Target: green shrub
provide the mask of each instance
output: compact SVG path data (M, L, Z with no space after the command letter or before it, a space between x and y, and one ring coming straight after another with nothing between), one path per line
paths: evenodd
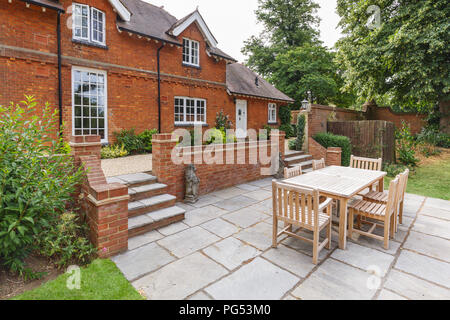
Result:
M350 166L350 159L352 150L352 146L349 138L345 136L335 135L331 133L318 133L312 137L321 145L326 148L331 147L340 147L342 150L341 162L342 166Z
M121 146L117 145L114 145L110 146L106 146L101 149L101 158L104 159L112 159L124 157L128 156L129 154L127 150L125 150L124 145Z
M409 167L402 164L395 164L387 163L389 164L385 164L383 168L383 171L387 172L387 175L390 177L395 177L401 173L402 173Z
M223 128L218 129L214 128L208 131L208 132L205 138L205 143L206 145L215 144L222 144L233 143L237 142L237 140L236 136L232 135L228 136L227 135L225 128L221 127Z
M292 125L288 124L282 124L279 129L280 131L284 131L286 135L286 138L289 138L294 137L294 129Z
M140 134L139 133L139 138L140 138L143 145L143 150L148 153L151 153L152 151L152 141L153 135L157 134L159 130L155 129L151 129L153 130L146 130Z
M72 205L73 195L76 191L83 178L83 170L76 168L71 157L67 155L54 156L61 144L52 138L57 131L58 121L57 113L46 104L44 108L36 108L37 104L33 97L26 96L26 100L18 104L11 103L8 107L0 106L0 262L8 267L12 271L23 274L30 270L24 266L24 260L33 248L33 244L36 238L43 236L43 229L56 217Z
M396 138L396 151L398 159L402 164L413 167L417 166L419 159L415 157L415 150L417 145L416 141L411 133L410 127L404 122L402 122L402 127L398 130L397 130L395 134Z
M288 143L289 150L296 150L296 140L289 140Z
M40 254L49 258L53 259L58 268L63 268L71 264L88 264L95 255L96 251L93 245L89 242L88 237L89 228L86 223L81 222L78 214L68 212L52 218L44 229L42 235L37 237L36 244Z
M288 106L281 106L279 109L279 116L281 124L282 125L290 125L292 120L290 107Z
M440 133L438 129L431 127L427 127L422 129L421 134L420 132L417 136L417 141L421 143L425 143L433 145L438 147L449 148L450 148L450 134Z
M114 132L114 135L117 141L118 146L119 145L123 145L126 151L130 154L138 154L143 153L144 149L144 144L140 138L135 134L135 130L133 129L127 130L125 129L119 132Z
M216 114L216 124L215 128L221 130L219 129L223 128L226 130L231 129L232 127L232 123L229 118L229 115L225 115L223 110L222 110Z
M295 141L296 145L296 148L294 148L298 151L301 151L303 147L305 136L306 117L303 114L298 116L297 125L297 137Z

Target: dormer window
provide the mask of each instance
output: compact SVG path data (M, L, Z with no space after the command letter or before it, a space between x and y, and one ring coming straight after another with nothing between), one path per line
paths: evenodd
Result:
M105 46L105 13L95 8L82 4L77 4L73 3L73 39L92 43L101 45Z
M198 67L199 65L199 46L200 46L198 41L196 41L184 38L183 41L183 64L191 66L195 66Z

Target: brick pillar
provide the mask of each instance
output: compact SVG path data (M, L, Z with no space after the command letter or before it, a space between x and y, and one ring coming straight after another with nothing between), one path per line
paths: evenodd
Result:
M178 140L172 138L172 134L158 134L153 136L152 143L152 173L157 177L159 182L168 185L168 193L174 195L178 195L177 191L177 185L176 170L182 170L181 166L177 166L177 165L173 163L171 158L172 150L177 146Z
M329 166L341 166L341 155L342 151L341 148L337 147L330 147L327 149L326 158L326 165Z
M101 258L105 258L124 251L128 250L128 202L129 198L127 186L118 183L108 184L101 168L100 152L101 148L101 140L100 136L79 136L71 138L70 144L75 163L81 166L86 170L86 179L82 186L83 200L82 206L86 213L89 226L91 242L96 246L98 253Z

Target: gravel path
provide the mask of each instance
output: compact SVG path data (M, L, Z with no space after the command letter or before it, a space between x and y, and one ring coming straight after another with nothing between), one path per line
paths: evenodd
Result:
M106 159L101 161L102 168L104 172L106 177L110 177L115 176L128 174L144 172L148 172L152 171L152 156L150 153L145 155L140 155L127 157L123 158L113 159Z

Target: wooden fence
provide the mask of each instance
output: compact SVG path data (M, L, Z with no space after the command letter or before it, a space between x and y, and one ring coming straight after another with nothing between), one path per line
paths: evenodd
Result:
M384 163L393 163L395 159L395 127L393 122L381 121L376 120L374 121L333 121L327 123L327 131L334 134L346 136L350 138L352 145L352 154L356 156L375 158L382 158Z

